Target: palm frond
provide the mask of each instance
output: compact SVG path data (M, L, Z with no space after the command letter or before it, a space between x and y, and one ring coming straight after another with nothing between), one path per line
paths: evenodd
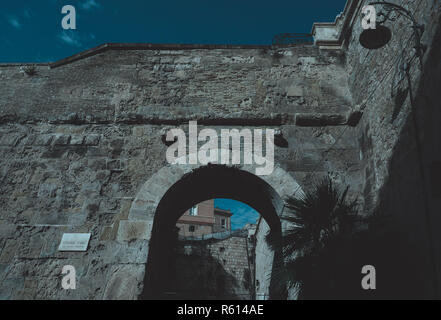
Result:
M319 270L326 270L325 264L331 263L333 255L341 247L350 240L355 228L356 223L360 220L357 210L357 200L348 201L349 187L346 187L341 193L334 185L328 176L310 191L305 193L300 197L290 197L285 200L286 214L281 218L286 228L281 237L269 234L266 239L270 247L276 250L282 250L284 263L274 266L273 276L281 282L298 289L300 295L305 295L312 290L318 290L320 286L316 283Z

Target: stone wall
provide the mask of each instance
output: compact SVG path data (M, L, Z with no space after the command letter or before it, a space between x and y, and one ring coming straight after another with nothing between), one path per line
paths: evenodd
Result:
M350 0L346 17L341 15L333 28L332 41L320 40L316 44L280 48L265 46L182 46L114 44L101 46L55 63L36 65L36 74L27 73L27 65L0 64L0 298L5 299L137 299L142 291L152 222L131 217L139 213L134 198L144 191L150 195L165 194L173 178L159 175L167 165L163 137L168 128L179 127L188 132L188 120L197 120L201 128L275 128L283 134L282 143L275 150L276 175L269 178L275 190L283 190L286 181L296 180L304 190L328 173L338 185L350 185L350 197L357 197L364 214L379 211L393 216L393 223L411 246L400 246L414 260L412 268L398 259L389 265L391 276L408 280L397 282L404 297L433 297L441 286L441 251L439 233L441 204L436 190L437 178L433 169L441 161L440 124L440 2L436 0L394 1L408 7L425 26L422 42L428 46L420 71L416 60L411 67L411 89L396 67L401 52L409 52L411 29L408 21L401 17L388 25L393 31L392 41L384 48L370 52L360 46L358 39L361 32L360 7L369 1ZM263 232L257 232L256 275L261 291L269 291L270 254L264 243ZM57 248L63 232L90 232L92 236L87 252L58 252ZM61 290L61 267L69 264L77 267L77 290ZM214 244L208 249L216 253L228 273L236 272L236 279L243 278L243 266L233 267ZM364 113L357 127L348 126L348 115L359 108ZM145 191L145 182L155 176L156 185ZM327 24L322 24L319 36L326 37ZM235 250L243 250L240 240L230 246ZM411 92L413 97L414 114L409 97Z
M117 45L91 51L52 65L37 65L35 75L28 75L22 65L0 65L0 148L1 156L0 255L0 297L6 299L35 298L41 299L82 298L107 299L117 298L136 299L142 290L151 226L147 221L129 221L128 216L133 200L145 182L167 164L165 156L166 148L162 140L165 130L178 125L188 131L187 120L197 120L202 128L272 128L280 130L288 145L275 148L275 163L305 188L329 172L337 183L351 185L351 196L358 197L362 184L356 128L345 126L352 103L342 51L322 51L311 45L283 48L235 46L202 48L198 46L164 48L140 45L129 46ZM90 232L92 236L88 250L83 253L58 252L57 247L64 232ZM62 265L76 266L78 281L77 290L65 291L60 286ZM163 188L165 181L153 188Z
M433 297L436 287L441 288L441 281L437 286L433 268L437 268L439 282L441 259L441 251L439 234L441 203L432 193L431 180L441 178L434 176L430 169L433 164L441 161L441 149L439 124L441 120L439 88L440 78L440 2L436 0L408 1L393 1L407 8L414 14L417 21L425 25L422 43L428 46L420 70L418 58L410 65L411 85L410 89L404 72L399 71L401 53L403 52L407 60L412 54L411 22L400 16L396 21L385 23L392 31L392 41L382 49L370 50L362 48L358 41L361 30L360 16L356 18L346 35L346 65L351 93L355 104L364 111L359 127L359 137L363 170L365 213L376 211L393 217L392 225L398 228L405 239L400 248L405 256L414 261L406 262L401 259L390 261L390 267L398 277L410 280L398 286L405 297ZM358 9L370 1L358 1ZM414 100L414 114L410 101L411 93Z
M270 295L270 286L274 257L274 253L269 247L265 240L265 236L269 233L270 229L267 223L263 219L259 219L258 226L255 235L256 240L255 259L255 263L256 269L255 273L256 285L256 300L265 300L269 299Z
M173 281L170 292L170 298L215 299L233 299L248 300L253 298L254 294L254 241L246 236L232 236L223 240L199 241L191 241L183 242L178 244L178 252L175 263L174 274L172 275Z
M301 112L343 113L348 110L350 101L345 72L338 53L321 53L314 46L308 46L275 50L265 46L258 49L182 49L178 46L173 50L143 49L141 44L138 50L124 50L124 47L115 48L57 67L37 66L35 75L29 76L17 65L2 65L0 71L2 106L1 110L2 122L34 123L40 121L49 121L53 123L159 123L168 121L174 123L184 120L234 119L253 119L268 122L292 121L289 116ZM219 112L223 112L223 116L219 118ZM282 121L283 116L289 118Z

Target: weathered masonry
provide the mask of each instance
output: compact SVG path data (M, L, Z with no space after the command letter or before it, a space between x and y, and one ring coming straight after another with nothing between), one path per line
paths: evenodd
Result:
M436 0L396 1L412 10L426 28L421 41L427 45L421 71L416 63L411 70L411 91L406 81L396 83L402 90L391 94L391 83L396 82L397 53L409 47L405 40L412 35L407 20L400 18L389 26L393 33L392 41L385 48L374 51L365 50L359 44L361 8L367 1L349 0L344 11L334 23L314 24L315 44L288 46L106 44L54 63L36 65L0 64L0 299L135 299L153 296L162 289L157 273L166 260L166 253L157 249L159 244L167 246L169 231L183 212L201 201L219 197L233 198L252 205L266 221L264 230L279 232L282 228L278 216L283 212L283 198L309 188L313 182L329 173L337 184L350 186L351 197L357 197L365 214L381 209L392 215L395 223L414 245L411 253L417 263L411 278L418 291L408 293L403 283L403 295L433 298L441 289L441 199L438 176L441 159L441 51L440 2ZM272 128L278 130L282 143L276 144L273 175L257 177L253 165L231 167L189 165L172 167L166 161L163 137L168 128L180 127L187 131L189 120L196 120L201 128ZM62 252L57 250L63 233L91 233L89 248L84 252ZM77 290L61 289L61 270L64 265L74 265L77 271ZM256 278L265 279L277 254L256 257ZM267 253L262 235L257 235L257 246ZM207 189L205 181L218 180L216 187ZM414 95L413 113L408 93ZM269 288L270 283L260 283L260 287ZM401 268L400 260L392 268Z
M168 298L179 299L233 299L248 300L254 298L254 274L255 270L254 261L255 242L248 235L247 230L242 230L224 238L199 241L183 241L179 243L176 253L171 262L173 271L169 277Z

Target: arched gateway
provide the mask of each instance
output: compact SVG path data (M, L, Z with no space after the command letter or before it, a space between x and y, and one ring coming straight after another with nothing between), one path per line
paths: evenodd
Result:
M105 299L126 299L159 298L165 276L165 269L167 258L170 254L167 248L172 236L172 231L179 217L192 206L202 201L214 198L230 198L246 203L259 212L272 232L281 232L281 225L279 217L283 211L283 199L287 196L303 192L299 185L290 174L275 164L273 174L266 176L255 176L255 165L243 165L229 166L213 164L203 165L167 165L161 169L143 184L132 203L128 219L121 222L119 227L130 233L133 240L144 239L149 240L148 254L142 264L138 263L131 268L114 273L109 279L104 296Z

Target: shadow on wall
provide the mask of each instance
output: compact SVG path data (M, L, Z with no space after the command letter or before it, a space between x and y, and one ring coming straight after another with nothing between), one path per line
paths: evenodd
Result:
M314 282L317 286L308 286L299 299L394 299L427 298L427 291L421 278L421 263L418 259L417 247L400 228L394 225L392 219L379 215L369 224L369 228L356 234L350 241L337 242L338 248L330 249L328 253L320 257L320 265L316 269L317 277ZM366 290L362 289L361 283L364 276L361 272L362 268L370 264L376 268L376 290Z
M186 246L185 242L178 241L178 229L176 228L172 240L168 243L169 249L167 263L163 268L164 275L161 276L163 283L161 288L163 292L157 292L155 298L159 299L170 300L190 299L191 300L227 300L234 300L251 299L252 295L250 289L245 287L244 283L239 283L235 276L226 271L224 267L219 260L214 258L206 247L208 243L212 243L214 241L199 241Z
M238 285L237 281L234 276L228 273L218 261L209 255L201 254L194 254L187 255L183 253L177 253L172 263L169 286L165 298L176 299L189 299L193 300L218 299L230 299L234 300L241 299L250 299L249 295L245 297L238 296L234 290Z
M441 161L441 35L441 22L440 20L434 39L429 55L421 76L419 90L413 93L415 113L409 115L403 128L389 164L389 176L380 193L377 212L382 215L390 215L390 220L386 226L377 227L378 236L361 245L360 250L365 250L365 257L360 257L360 263L372 264L376 267L378 276L378 289L374 292L361 294L362 297L383 298L405 298L419 299L440 297L437 288L441 287L439 280L441 261L441 236L439 232L441 225L441 196L438 191L441 178L435 169ZM433 261L431 253L431 244L436 255ZM422 159L423 175L421 174L420 155ZM436 277L435 268L438 268L438 281ZM369 192L370 187L368 183L365 190ZM419 137L419 141L415 138L416 133ZM429 239L432 233L434 239Z

